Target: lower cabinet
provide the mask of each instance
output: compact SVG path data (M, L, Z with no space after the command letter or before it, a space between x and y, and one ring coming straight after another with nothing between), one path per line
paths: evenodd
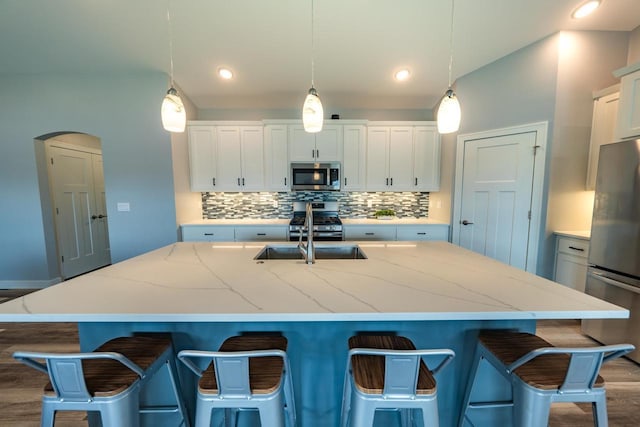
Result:
M444 224L440 225L401 225L397 226L397 241L421 241L428 240L449 241L449 226Z
M287 241L288 225L257 225L253 226L233 225L197 225L181 225L182 241L234 242L269 241Z
M449 225L445 224L400 225L383 224L379 225L359 224L348 224L343 226L344 228L345 240L375 240L398 241L416 241L435 240L448 241L449 233Z
M391 241L396 240L396 225L343 225L343 229L345 240L387 240Z
M556 255L555 264L554 281L584 293L586 282L588 262L587 261L589 246L589 242L585 240L559 236L558 235L556 245Z

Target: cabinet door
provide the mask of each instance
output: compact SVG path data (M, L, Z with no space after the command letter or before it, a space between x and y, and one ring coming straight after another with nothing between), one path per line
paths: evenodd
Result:
M188 143L189 149L190 177L190 185L191 191L197 192L216 191L216 140L215 127L211 126L189 126L189 137Z
M282 192L289 191L290 186L289 179L289 168L287 138L287 125L267 125L264 130L265 146L265 166L266 188L269 191Z
M640 136L640 70L636 71L626 75L621 78L621 85L619 107L617 119L616 132L617 139L622 139L636 136Z
M191 241L196 241L225 242L234 241L234 226L220 226L184 225L181 227L182 231L182 241L188 242Z
M315 134L307 133L302 125L289 125L289 157L291 162L301 161L304 162L310 162L315 161L315 140L316 142Z
M389 148L389 189L386 191L412 191L414 188L414 183L413 164L414 160L413 145L413 127L403 126L401 127L391 127L390 131Z
M559 253L556 259L556 264L555 281L559 283L579 291L584 292L586 284L587 270L588 269L587 264L583 258L570 255L569 254Z
M369 226L357 225L347 225L349 226L344 226L345 240L379 240L392 241L396 240L396 226L390 225L373 225Z
M217 129L217 178L216 191L229 191L236 192L241 190L241 146L240 131L237 126L219 126Z
M449 230L449 226L444 224L431 224L427 225L397 225L397 241L424 241L429 240L448 241Z
M240 126L241 152L241 191L260 191L264 190L265 183L264 168L264 151L263 126Z
M618 111L619 97L620 99L619 91L594 100L594 106L590 144L589 158L586 187L587 190L594 190L595 186L599 153L600 145L611 143L615 141L615 136L616 122Z
M346 125L343 129L343 137L342 188L343 191L361 191L365 189L366 170L365 165L366 157L366 128L362 125Z
M414 191L438 191L440 184L440 138L435 127L419 126L414 128Z
M281 226L265 226L236 226L235 231L235 239L239 242L262 241L287 241L287 232L288 226L285 225Z
M342 125L324 125L322 131L315 134L315 146L316 150L315 155L315 161L330 162L336 161L341 163L342 159L343 135L342 133L343 129Z
M366 154L366 187L367 191L389 191L388 149L390 136L390 129L387 127L369 127L367 131Z

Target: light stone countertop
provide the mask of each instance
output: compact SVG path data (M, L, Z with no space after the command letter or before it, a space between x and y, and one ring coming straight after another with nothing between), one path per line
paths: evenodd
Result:
M396 218L383 220L370 218L341 218L343 225L443 225L448 226L448 223L434 220L427 218Z
M580 239L585 240L590 240L590 230L581 230L577 231L554 231L555 234L560 236Z
M180 224L183 226L201 226L214 225L237 226L250 226L261 225L288 226L291 219L263 219L257 218L253 219L249 218L237 218L235 219L205 219L192 221Z
M428 218L396 218L388 220L381 220L370 218L341 218L343 225L444 225L448 226L449 224L445 222L433 220ZM262 219L256 218L254 219L240 218L238 219L205 219L192 221L180 224L181 226L218 225L239 226L248 225L246 226L263 225L288 225L291 219Z
M318 260L313 266L297 260L257 261L253 258L265 244L258 243L203 243L179 242L61 283L0 305L0 322L28 321L139 322L343 321L360 320L369 321L543 319L622 318L629 316L627 310L566 287L445 242L359 242L368 260ZM318 246L348 243L319 242ZM278 246L292 243L273 243Z

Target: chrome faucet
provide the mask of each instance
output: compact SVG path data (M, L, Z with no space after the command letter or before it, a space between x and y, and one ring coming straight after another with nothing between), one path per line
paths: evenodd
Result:
M306 209L305 222L303 228L300 232L298 247L301 253L302 253L307 264L311 264L315 263L315 247L313 241L313 214L312 203L308 202L306 205ZM307 231L307 240L306 244L302 242L302 238L304 233L305 226Z

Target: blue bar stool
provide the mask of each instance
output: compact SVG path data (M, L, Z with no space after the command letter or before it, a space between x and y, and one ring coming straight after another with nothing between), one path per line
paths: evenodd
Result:
M178 391L176 363L171 340L168 335L160 334L151 335L115 338L102 345L93 352L75 353L14 352L14 358L48 375L50 382L45 386L42 401L41 426L52 427L54 424L56 411L99 411L103 426L135 427L140 426L140 412L179 412L184 425L189 425L185 409ZM139 408L139 389L157 372L166 365L177 405L166 407Z
M350 338L347 368L345 376L341 426L372 427L376 410L381 409L401 410L402 424L412 422L412 409L421 409L425 426L439 426L435 375L443 369L454 357L455 353L449 349L416 350L415 346L408 338L397 336L376 336L358 335ZM435 369L430 370L422 359L427 356L445 357Z
M595 427L604 427L608 425L604 379L598 374L602 364L633 351L634 346L626 344L580 348L562 348L556 347L536 335L528 333L502 330L489 330L480 332L474 361L465 394L459 426L463 426L468 408L507 406L513 406L513 425L517 427L547 427L551 404L555 402L591 402ZM470 402L470 396L478 366L483 358L511 383L513 402L488 402L478 403Z
M227 338L217 352L208 351L186 350L179 352L178 357L184 364L200 378L198 386L196 408L196 417L195 426L200 427L210 427L213 409L224 408L226 425L235 425L238 410L245 409L258 410L261 424L269 427L284 426L285 422L291 427L295 426L295 412L292 383L288 359L286 354L287 340L283 336L246 335Z

